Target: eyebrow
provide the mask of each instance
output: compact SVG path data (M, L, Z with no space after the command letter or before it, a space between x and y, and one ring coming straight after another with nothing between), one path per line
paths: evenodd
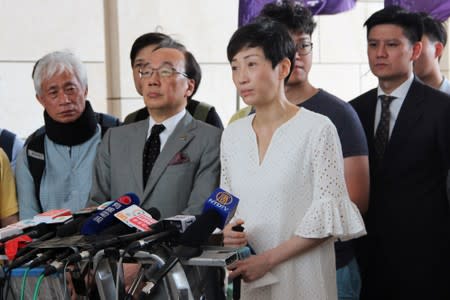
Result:
M400 42L401 40L397 38L388 38L386 39L382 38L376 39L378 38L368 38L367 41L370 42L384 41L385 42Z
M165 65L169 65L173 67L174 65L172 62L168 61L163 61L160 65L160 66Z
M134 63L140 62L144 62L146 60L143 58L136 58L134 61Z
M254 56L257 57L261 57L261 55L257 54L250 54L243 57L244 60L250 58ZM232 61L236 61L236 58L233 58Z

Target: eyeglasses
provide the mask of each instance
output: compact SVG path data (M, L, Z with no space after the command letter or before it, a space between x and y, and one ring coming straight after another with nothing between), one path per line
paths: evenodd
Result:
M174 74L179 74L187 78L189 78L189 77L186 73L178 71L173 67L169 65L165 64L164 64L158 68L152 68L150 64L146 63L139 71L140 78L150 78L153 74L155 72L162 78L167 78L173 75Z
M295 45L297 53L302 56L308 55L312 50L313 46L313 43L311 42L302 42Z

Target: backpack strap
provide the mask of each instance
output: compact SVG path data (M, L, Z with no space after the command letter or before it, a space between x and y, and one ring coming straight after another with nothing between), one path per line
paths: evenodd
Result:
M45 151L44 147L45 135L45 127L41 127L30 136L26 141L25 148L29 169L33 179L35 190L35 194L39 208L40 212L43 212L43 210L40 199L40 185L43 174L45 167Z
M146 119L149 115L148 111L146 107L145 107L131 113L125 117L124 124L128 124L132 123Z
M121 123L119 119L111 115L102 113L95 113L96 115L97 122L100 124L101 128L101 134L102 138L103 136L109 128L114 127L121 125Z
M0 135L0 147L4 150L8 157L10 162L12 161L13 149L14 144L16 136L15 134L5 129L3 129Z
M204 102L199 102L195 109L193 116L195 119L200 120L206 122L207 117L209 112L212 107L212 106Z
M40 199L40 186L45 166L45 127L43 126L30 135L27 139L25 143L25 147L29 169L34 181L35 193L36 198L38 201L40 212L44 212L42 206ZM109 128L119 126L121 123L118 118L107 114L100 113L96 113L96 118L101 127L101 133L102 137Z

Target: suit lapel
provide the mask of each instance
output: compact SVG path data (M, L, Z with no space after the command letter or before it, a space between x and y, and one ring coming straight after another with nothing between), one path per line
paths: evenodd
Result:
M365 129L366 133L367 141L371 153L373 149L374 135L374 131L375 113L377 101L377 89L372 89L367 95L367 99L362 99L362 101L367 101L368 104L363 106L366 109L361 112L360 119L364 129Z
M419 120L423 113L422 104L424 100L424 90L422 85L415 78L407 94L399 112L397 119L392 132L391 137L387 146L385 156L385 161L388 160L395 150L399 148L403 142L404 139L410 136L413 125Z
M177 153L184 149L194 136L192 130L195 126L192 121L192 117L187 113L181 120L178 124L173 132L169 137L161 152L156 161L151 173L144 191L144 199L147 199L148 196L154 188L159 179L162 175L166 169L170 161L175 155Z
M143 151L145 144L148 131L149 123L148 119L144 120L133 124L135 127L132 134L129 135L128 144L128 153L126 154L130 159L133 176L137 183L140 189L140 194L143 194L144 189L143 184L143 170L142 172L143 164Z

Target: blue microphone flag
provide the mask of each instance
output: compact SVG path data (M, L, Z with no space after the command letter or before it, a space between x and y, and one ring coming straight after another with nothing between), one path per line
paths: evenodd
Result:
M231 194L220 188L217 188L210 196L205 202L203 210L203 214L209 210L213 210L219 213L221 217L221 221L218 227L222 230L227 223L228 223L233 216L236 210L237 206L239 202L239 199Z

